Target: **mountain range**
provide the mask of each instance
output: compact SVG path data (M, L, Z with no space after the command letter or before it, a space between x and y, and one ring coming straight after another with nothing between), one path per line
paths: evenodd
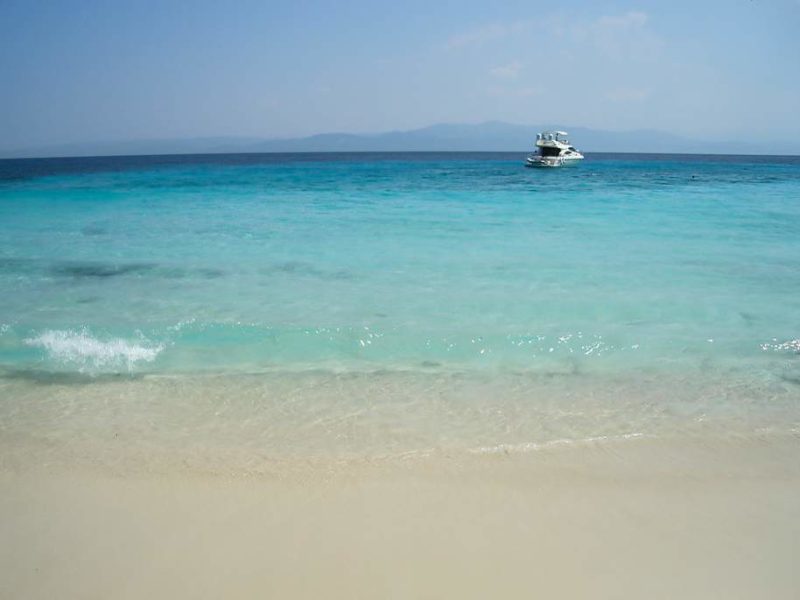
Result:
M174 139L151 139L78 143L43 146L14 150L0 150L0 158L27 157L90 156L164 154L303 152L442 151L506 151L523 152L532 150L536 132L556 129L569 131L572 142L583 152L617 152L800 155L800 142L754 142L693 139L655 130L609 131L562 125L521 125L492 121L476 124L439 124L417 129L370 134L326 133L297 138L269 139L250 137L217 137Z

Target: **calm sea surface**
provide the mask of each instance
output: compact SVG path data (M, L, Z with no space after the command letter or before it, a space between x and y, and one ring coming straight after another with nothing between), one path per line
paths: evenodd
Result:
M399 452L444 447L487 449L609 436L671 435L688 431L796 431L800 423L800 158L592 155L575 168L536 170L522 168L522 154L446 154L238 155L20 160L0 160L0 435L99 436L113 420L115 432L179 446L200 435L274 456L293 448L303 452ZM146 425L155 421L181 424L171 428Z

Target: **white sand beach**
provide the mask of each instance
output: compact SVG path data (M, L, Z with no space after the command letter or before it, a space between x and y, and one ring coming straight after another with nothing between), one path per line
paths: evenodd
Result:
M797 558L800 547L800 442L795 435L704 441L686 439L595 442L522 452L481 455L441 454L388 461L319 461L277 465L271 474L173 468L149 473L138 470L36 465L34 450L28 465L5 466L0 477L0 598L166 598L698 598L796 598L800 592Z

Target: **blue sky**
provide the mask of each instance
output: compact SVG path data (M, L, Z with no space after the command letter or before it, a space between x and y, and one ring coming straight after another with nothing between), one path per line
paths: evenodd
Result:
M656 129L698 137L742 139L754 132L767 139L793 139L800 135L800 0L756 0L641 2L447 1L368 2L359 0L272 2L152 2L0 0L0 149L103 140L217 136L283 137L335 131L368 132L413 128L440 122L505 121L524 124L557 123L615 130Z

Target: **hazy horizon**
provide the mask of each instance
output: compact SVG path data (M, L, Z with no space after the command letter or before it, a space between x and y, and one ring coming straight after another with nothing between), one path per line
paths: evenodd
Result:
M0 159L33 158L202 154L360 152L522 152L532 150L535 133L546 130L570 130L573 143L585 152L598 153L757 155L791 156L800 155L800 143L789 141L766 143L757 141L694 139L654 130L608 131L557 124L524 125L493 121L474 124L441 123L413 130L384 132L360 135L347 132L328 132L296 138L269 138L225 136L212 137L111 140L55 145L46 145L14 150L0 150Z
M0 6L0 151L105 141L231 137L282 139L332 132L360 134L411 130L437 123L561 123L607 131L656 130L694 139L745 140L753 134L765 142L788 141L800 136L800 79L798 73L800 2L796 0L735 5L714 1L703 4L702 14L696 3L621 2L601 8L583 1L530 11L530 4L513 0L499 7L479 2L461 2L455 12L450 5L413 2L400 7L363 2L286 4L239 2L223 9L211 2L110 4L92 1L75 5L57 3L46 6L10 0Z

